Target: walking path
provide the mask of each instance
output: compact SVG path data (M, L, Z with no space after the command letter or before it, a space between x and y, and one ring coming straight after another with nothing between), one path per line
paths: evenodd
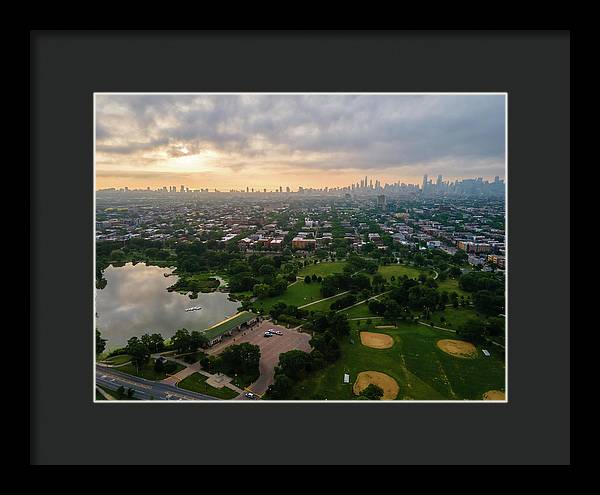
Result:
M391 292L391 290L376 295L354 304L345 308L338 310L337 312L345 311L362 304L376 298Z
M419 324L430 327L451 332L456 333L456 331L451 329L435 326L430 325L427 323L422 321L418 321Z
M104 367L111 368L117 368L125 366L131 363L131 360L127 361L127 362L116 365L111 364L103 362L98 362L97 364Z
M334 295L329 297L325 298L300 306L298 306L298 310L318 303L346 294L350 292L349 290Z

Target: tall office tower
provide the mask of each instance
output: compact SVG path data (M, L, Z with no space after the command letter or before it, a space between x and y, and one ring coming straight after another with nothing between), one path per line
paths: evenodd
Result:
M246 192L249 192L249 188L247 185L246 190Z
M367 176L365 176L364 183L364 187L366 188L368 183Z
M286 192L289 193L290 193L290 187L288 186L286 186Z
M386 196L384 195L379 195L377 198L377 206L381 208L384 208L386 205Z
M279 188L279 191L280 193L283 192L283 189L281 185Z
M427 174L424 174L423 179L422 188L422 190L424 193L427 187L428 182L428 178Z
M499 182L499 176L495 176L495 178L494 182L497 182L495 183Z
M184 185L181 185L180 187L180 191L182 194L185 190L185 189Z
M267 191L266 187L265 189L264 187L263 192L266 193Z
M369 188L372 189L373 187L373 180L371 179L369 183Z
M437 178L437 180L436 184L438 188L442 185L442 176L440 173Z

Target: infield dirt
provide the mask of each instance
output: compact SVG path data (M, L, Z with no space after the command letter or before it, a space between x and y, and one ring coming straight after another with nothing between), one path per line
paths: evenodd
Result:
M358 374L358 375L353 387L353 391L355 395L359 395L361 391L365 389L370 383L378 386L383 390L384 394L381 400L393 400L397 397L399 390L399 386L395 379L388 375L377 371L366 371Z
M476 356L477 352L476 347L472 344L468 342L459 340L449 339L442 339L437 342L437 346L443 351L453 356L463 358L471 358Z
M389 335L381 333L365 332L360 331L360 335L361 343L365 346L377 349L385 349L389 348L393 346L394 342L393 338Z

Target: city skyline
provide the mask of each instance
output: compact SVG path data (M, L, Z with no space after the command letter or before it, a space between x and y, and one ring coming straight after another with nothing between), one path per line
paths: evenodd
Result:
M260 94L220 95L174 95L96 94L96 189L115 188L156 189L171 185L222 191L250 189L263 190L310 188L342 188L350 185L366 175L384 183L421 184L423 174L442 175L449 181L481 177L492 182L496 176L505 179L505 94L462 95L264 95Z
M97 191L117 190L122 191L161 191L181 193L188 192L243 192L254 193L273 192L290 193L301 192L305 190L326 191L382 191L388 189L401 188L417 192L424 192L432 189L441 191L461 184L473 182L480 182L484 185L500 183L504 187L504 179L497 175L490 179L482 177L471 177L451 180L446 178L441 174L430 177L429 174L424 174L420 181L412 182L405 182L397 181L389 183L374 177L365 176L350 184L342 186L336 186L320 185L320 187L306 187L301 185L294 188L287 185L282 185L275 187L252 187L248 186L228 189L201 187L194 188L185 184L175 185L170 184L164 185L140 187L131 187L127 185L116 187L97 188Z

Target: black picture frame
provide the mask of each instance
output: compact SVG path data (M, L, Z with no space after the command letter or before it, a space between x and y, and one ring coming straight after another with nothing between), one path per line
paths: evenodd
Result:
M570 454L570 31L435 31L335 32L97 31L31 31L30 36L30 307L30 464L569 464ZM93 403L90 391L93 356L89 331L92 325L93 92L179 91L422 92L508 92L508 240L510 255L508 280L510 401L506 404L402 404L395 406L272 403L259 408L205 407L201 404L152 406L131 404L109 407ZM378 429L362 430L356 425L372 421ZM127 436L127 449L113 448ZM183 441L177 425L188 425ZM264 425L253 434L249 425Z

